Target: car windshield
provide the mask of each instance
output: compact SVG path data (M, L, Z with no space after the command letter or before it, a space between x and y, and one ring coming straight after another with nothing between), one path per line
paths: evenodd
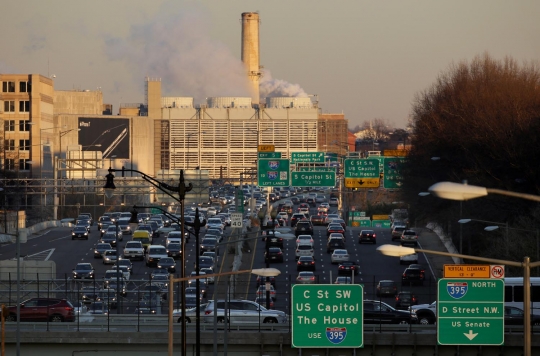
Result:
M91 266L86 264L81 264L83 265L77 265L76 268L78 270L91 270L92 268Z
M97 249L111 249L111 245L109 244L98 244L97 247Z
M394 282L380 282L380 285L385 287L389 287L394 286Z
M76 232L86 232L86 228L84 227L75 227L74 230Z
M180 249L181 247L182 246L178 243L169 243L168 248L168 249L172 250L170 249Z

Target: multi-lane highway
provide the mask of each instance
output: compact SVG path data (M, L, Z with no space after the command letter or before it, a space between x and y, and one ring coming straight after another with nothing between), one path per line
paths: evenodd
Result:
M80 294L75 292L81 288L81 283L74 284L71 280L73 268L80 262L89 262L94 266L96 275L95 282L85 281L85 285L95 283L100 289L105 271L110 269L111 265L103 265L101 259L94 259L94 248L100 237L95 224L91 231L89 240L71 240L70 228L58 228L44 231L31 237L26 244L21 244L21 254L28 259L48 259L56 262L56 275L51 278L56 280L47 289L52 290L59 290L67 292L66 296L74 303L80 300ZM380 299L376 295L376 285L381 280L392 280L396 282L399 290L411 290L418 298L419 303L429 303L436 299L435 279L423 255L419 255L419 263L426 267L426 279L423 286L401 286L401 276L406 266L400 265L399 258L383 256L375 250L381 244L392 243L389 229L374 229L377 235L377 244L358 244L359 227L347 227L345 245L351 259L359 263L361 274L354 277L354 283L364 283L365 299ZM275 309L282 310L290 314L290 290L298 275L295 257L296 239L285 239L283 249L284 259L283 263L272 263L271 267L279 268L281 275L276 278L276 294ZM313 234L316 265L315 274L320 284L329 284L334 282L337 276L338 266L330 263L330 255L326 251L326 226L315 226ZM138 290L150 281L150 275L153 269L146 266L144 261L133 261L133 273L128 284L128 294L122 304L124 313L134 313L141 295ZM254 251L252 259L252 268L261 268L266 266L264 261L265 243L257 238L252 244ZM252 276L250 284L236 286L235 296L251 300L256 299L256 277ZM186 245L186 273L191 273L195 260L195 239L191 238ZM15 245L4 245L0 251L0 259L11 259L15 257ZM179 308L179 284L175 289L175 308ZM123 251L124 244L132 238L127 234L119 245L119 252ZM154 239L154 244L165 244L165 238L163 233L160 238ZM394 307L395 303L393 298L381 297L382 300ZM213 299L213 289L210 285L206 299ZM166 313L166 302L158 309L158 313ZM40 275L38 280L43 281L51 279L49 275ZM215 271L220 272L222 258L219 258ZM177 274L181 274L181 262L177 260ZM47 291L46 285L40 284L41 294ZM311 207L310 214L316 214L317 208ZM221 254L226 253L226 248L221 247ZM3 300L7 291L2 290Z

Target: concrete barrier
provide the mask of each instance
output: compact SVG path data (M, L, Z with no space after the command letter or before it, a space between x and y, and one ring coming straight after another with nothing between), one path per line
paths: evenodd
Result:
M38 232L51 228L60 227L68 227L72 226L71 221L57 220L52 221L47 221L36 224L30 227L24 228L19 228L20 243L26 243L27 237ZM16 243L16 232L8 233L9 234L0 233L0 243Z

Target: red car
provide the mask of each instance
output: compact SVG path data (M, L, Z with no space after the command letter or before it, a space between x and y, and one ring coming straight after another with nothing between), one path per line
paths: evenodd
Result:
M20 308L20 321L39 321L62 322L71 322L75 321L74 307L70 302L64 299L48 298L31 298L21 303ZM8 321L17 321L17 307L15 306L8 307L9 313L4 320Z

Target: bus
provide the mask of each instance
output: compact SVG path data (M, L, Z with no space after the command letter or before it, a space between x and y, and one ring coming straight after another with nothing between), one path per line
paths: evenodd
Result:
M523 277L505 277L504 280L505 283L504 298L505 305L509 306L513 306L519 308L523 310L524 292L523 281ZM531 303L531 313L540 315L540 277L530 277Z

